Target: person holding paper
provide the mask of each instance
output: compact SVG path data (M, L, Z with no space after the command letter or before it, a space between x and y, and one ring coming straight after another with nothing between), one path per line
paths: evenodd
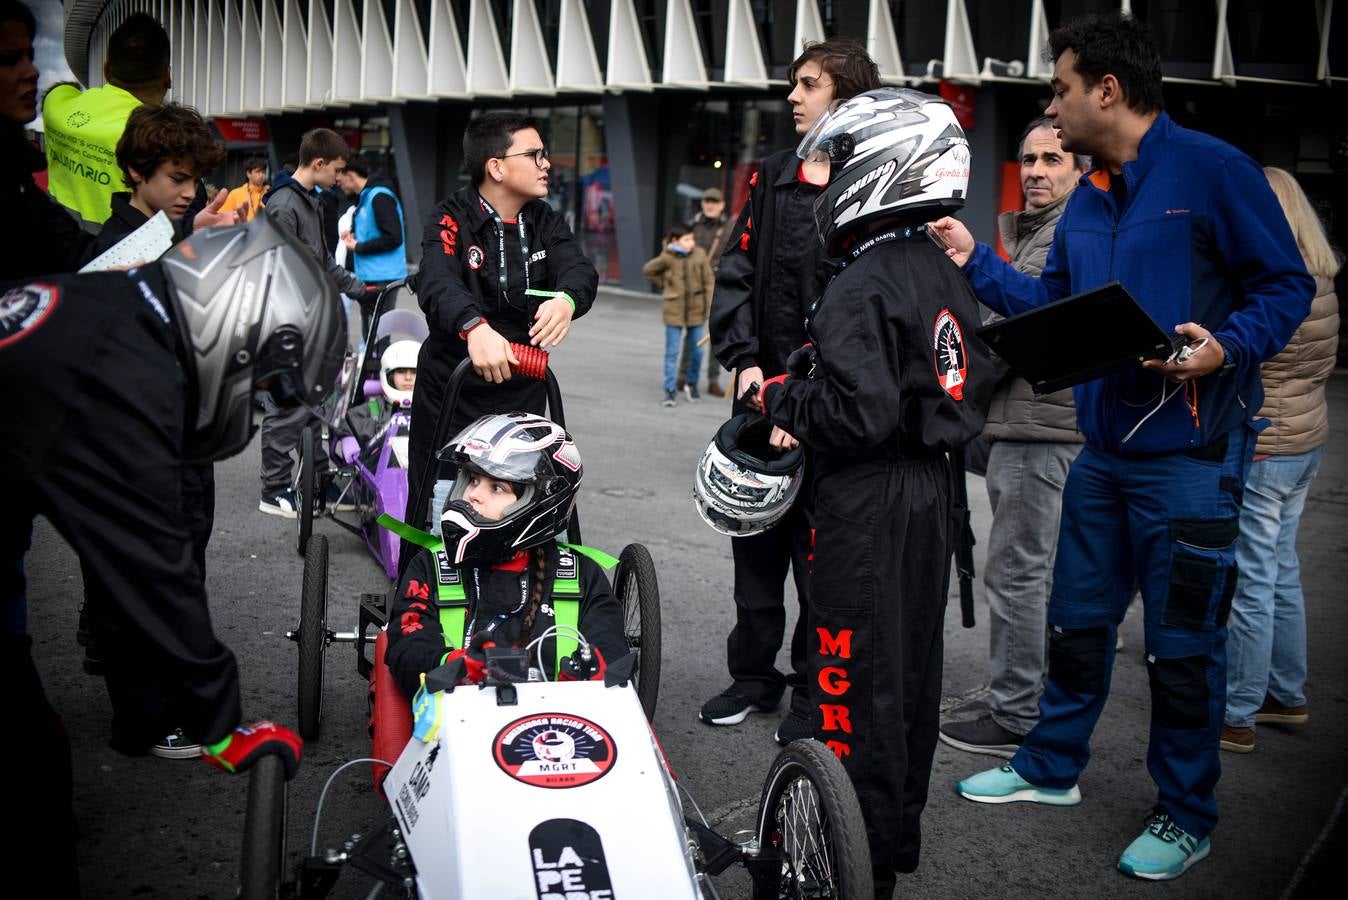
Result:
M574 318L584 315L595 301L598 273L580 248L564 218L545 202L551 165L536 120L515 112L488 112L470 122L463 139L465 168L473 183L440 202L425 224L417 297L430 329L420 354L409 450L409 490L414 498L430 447L448 379L460 361L468 357L479 377L464 385L448 431L451 436L484 414L516 410L542 414L547 403L544 383L511 377L510 366L517 363L511 342L552 348L564 341ZM407 511L410 522L422 521L421 511Z

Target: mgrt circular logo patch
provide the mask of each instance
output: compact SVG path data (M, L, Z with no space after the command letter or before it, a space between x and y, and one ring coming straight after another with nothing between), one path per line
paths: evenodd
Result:
M940 386L955 400L963 400L963 386L967 377L967 358L960 324L952 312L946 307L936 317L934 329L934 364Z
M608 772L616 759L616 747L608 733L595 723L580 717L554 713L544 713L515 720L499 731L493 742L494 758L502 770L517 781L544 788L573 788L597 780Z
M466 257L469 268L475 271L481 268L485 259L485 254L482 248L477 245L470 245L466 252Z
M0 299L0 347L4 347L20 340L43 323L57 304L59 292L56 286L41 284L30 284L9 289Z

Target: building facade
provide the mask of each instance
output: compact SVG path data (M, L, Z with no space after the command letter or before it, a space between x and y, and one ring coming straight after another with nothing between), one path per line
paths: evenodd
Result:
M996 214L1019 201L1013 162L1022 125L1046 107L1051 66L1041 55L1052 27L1078 13L1123 7L1149 23L1163 54L1167 108L1179 122L1225 138L1264 163L1293 170L1325 211L1348 210L1348 7L1336 16L1332 0L607 0L66 0L65 56L84 84L99 85L107 37L131 12L144 11L163 22L172 41L173 100L195 106L218 123L236 155L265 148L275 165L296 150L301 133L317 125L337 126L354 146L384 158L405 206L413 258L419 254L421 224L436 202L462 184L460 135L473 112L491 107L528 110L542 121L553 164L552 195L608 283L644 290L640 264L656 252L664 224L690 217L704 188L719 186L737 211L758 158L796 142L786 103L786 67L804 42L842 33L865 40L886 81L944 95L956 106L973 145L974 170L965 218L977 236L992 239ZM1330 223L1342 247L1348 212ZM234 172L214 179L230 186Z

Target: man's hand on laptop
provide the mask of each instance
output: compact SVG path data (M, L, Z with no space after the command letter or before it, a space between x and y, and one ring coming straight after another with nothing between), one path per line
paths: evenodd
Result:
M1169 360L1149 360L1143 363L1144 367L1156 370L1174 381L1183 382L1201 377L1219 369L1225 361L1225 351L1217 340L1208 330L1196 323L1190 322L1176 326L1175 331L1188 339L1187 346Z

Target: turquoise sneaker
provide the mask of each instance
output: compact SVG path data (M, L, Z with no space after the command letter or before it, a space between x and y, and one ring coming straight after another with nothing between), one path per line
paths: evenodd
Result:
M1131 843L1119 858L1118 867L1125 874L1148 880L1167 880L1176 878L1210 854L1210 838L1197 840L1175 824L1169 813L1163 808L1157 807L1148 819L1142 834Z
M961 796L972 801L995 804L1023 801L1059 806L1073 806L1081 803L1081 794L1076 784L1067 789L1054 789L1038 787L1026 781L1008 764L998 768L984 771L959 782L957 789Z

